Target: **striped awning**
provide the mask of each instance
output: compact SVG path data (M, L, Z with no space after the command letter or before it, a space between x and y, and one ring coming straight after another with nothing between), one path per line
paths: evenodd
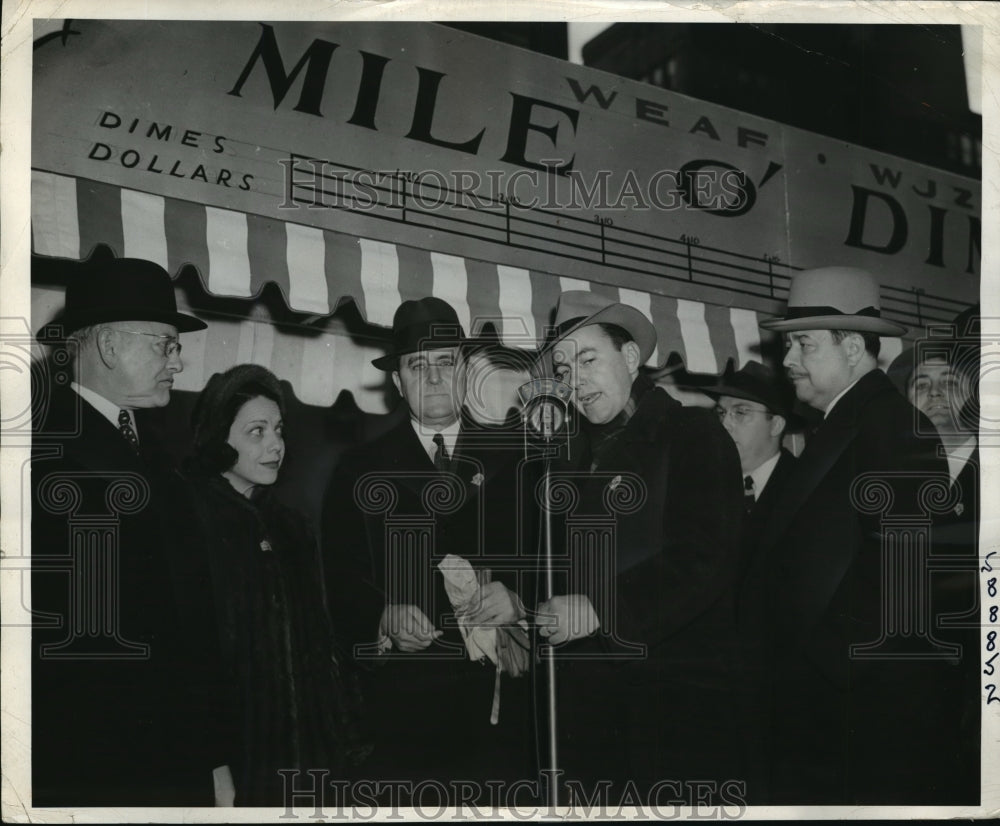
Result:
M589 289L640 309L656 326L659 344L648 364L659 367L675 351L693 373L719 373L729 356L741 365L760 358L758 316L754 310L708 304L351 236L293 222L285 222L42 171L32 171L32 245L35 254L82 260L101 242L120 255L150 259L176 275L186 264L196 268L207 291L215 296L254 298L269 281L278 285L289 308L308 317L332 315L342 298L352 298L368 323L387 327L402 300L433 295L452 303L467 330L475 334L486 321L493 322L508 347L534 347L543 337L560 293L573 289ZM368 363L382 352L331 331L319 332L312 326L300 336L248 314L244 322L210 320L210 330L185 337L185 369L176 386L199 391L211 373L242 361L260 362L291 382L300 400L327 406L345 386L365 410L382 407L384 377ZM59 294L36 288L33 299L33 328L39 328L60 305Z

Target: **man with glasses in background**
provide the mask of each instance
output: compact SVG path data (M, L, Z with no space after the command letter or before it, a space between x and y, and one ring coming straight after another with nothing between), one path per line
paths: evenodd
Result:
M716 411L724 427L736 445L740 458L748 527L758 522L773 498L772 494L792 466L795 457L781 445L790 417L790 397L771 370L761 363L752 361L736 372L731 359L717 385L707 390L707 394L716 399ZM768 496L764 496L765 488L770 484Z
M716 413L735 444L740 458L745 511L741 541L740 578L744 576L756 554L763 524L779 498L783 484L794 468L796 460L790 451L782 447L782 438L790 422L799 420L792 412L791 388L762 363L752 361L736 372L731 358L722 376L703 392L716 399ZM765 801L767 755L765 749L767 718L764 712L766 684L765 658L761 643L765 619L763 602L745 599L738 605L737 624L740 644L734 648L741 678L734 683L740 723L737 733L746 774L748 803L759 803ZM763 591L764 583L758 580L750 589L757 593Z
M32 488L32 609L34 614L32 676L32 792L35 806L212 805L212 767L200 751L204 737L193 733L193 706L183 679L188 678L169 553L162 540L168 515L162 485L167 465L159 455L162 442L144 415L169 403L174 376L183 369L179 333L206 328L205 322L177 311L172 282L163 267L145 260L127 258L83 263L67 288L63 315L39 330L38 341L67 347L52 363L71 363L73 379L67 387L57 381L37 391L33 425Z

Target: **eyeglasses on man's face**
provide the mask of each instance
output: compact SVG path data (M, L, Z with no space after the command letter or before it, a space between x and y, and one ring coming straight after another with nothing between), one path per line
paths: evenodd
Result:
M157 339L153 346L157 353L165 358L171 358L176 355L179 356L182 350L182 345L176 336L152 333L121 328L115 328L117 332L139 335Z
M720 422L724 423L727 417L731 415L733 419L737 424L741 424L750 420L756 415L761 414L768 418L772 418L774 414L763 408L758 408L747 405L739 404L726 408L717 404L715 411L719 418Z

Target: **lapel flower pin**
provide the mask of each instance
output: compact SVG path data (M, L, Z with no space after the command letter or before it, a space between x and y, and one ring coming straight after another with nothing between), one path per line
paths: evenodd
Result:
M477 487L481 486L484 481L484 477L482 473L477 473L471 478L471 484Z
M608 486L609 490L613 491L621 484L622 480L622 475L617 475L613 477Z
M260 549L265 552L269 552L272 551L272 547L267 539L263 539L260 543Z
M962 515L964 511L964 504L960 502L956 505L954 509L954 513L958 516Z

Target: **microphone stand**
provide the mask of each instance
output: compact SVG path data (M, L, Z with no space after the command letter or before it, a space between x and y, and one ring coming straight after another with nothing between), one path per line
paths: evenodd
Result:
M554 811L558 805L558 778L556 771L558 764L557 727L556 676L556 661L550 646L549 654L545 659L546 686L548 732L549 806ZM551 454L548 449L550 434L546 444L543 468L545 506L543 515L544 527L545 601L551 600L554 595L554 586L552 548L552 515L548 505L551 500ZM546 431L551 431L550 422L543 425L543 439Z
M563 425L568 417L568 401L572 392L565 384L549 379L538 379L520 387L518 391L524 403L525 449L527 454L528 431L532 428L530 412L531 402L541 404L538 414L539 435L544 445L543 454L543 489L544 493L543 522L544 549L543 556L545 569L544 586L544 599L549 602L554 595L552 518L549 506L551 495L551 467L553 442L556 434L552 419L552 404L559 402L563 407ZM549 654L545 659L547 727L547 741L548 805L553 812L558 805L559 795L557 770L558 762L556 680L556 661L550 646ZM547 399L548 403L537 401Z

